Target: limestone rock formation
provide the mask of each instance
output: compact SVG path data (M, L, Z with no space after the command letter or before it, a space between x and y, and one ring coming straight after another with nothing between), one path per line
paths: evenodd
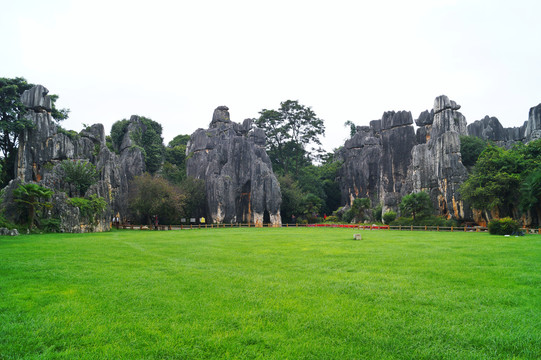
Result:
M526 140L525 131L527 122L526 121L522 127L504 128L496 117L485 116L483 119L475 121L467 126L468 134L470 136L475 136L485 140L489 140L493 142L498 146L510 148L517 142L521 142Z
M266 213L271 224L278 227L281 223L280 211L281 195L279 184L272 170L271 162L265 150L266 139L263 130L252 126L251 120L247 119L242 125L231 121L227 107L221 106L215 110L209 129L198 129L192 135L187 147L187 175L205 181L206 186L208 210L211 220L216 223L243 222L250 222L262 226Z
M528 142L529 141L541 138L541 104L536 105L538 106L532 107L529 111L529 115L525 130L525 136Z
M91 126L77 134L66 132L56 125L49 112L47 91L42 85L37 85L24 93L21 99L29 109L27 115L34 124L33 128L25 129L19 139L19 146L16 165L16 180L8 187L12 189L17 187L18 183L34 181L52 189L63 191L69 190L69 186L58 174L56 169L63 160L85 160L95 165L99 173L99 180L87 190L87 195L95 194L104 198L108 204L107 210L97 224L84 224L79 215L78 209L68 204L66 195L58 191L52 200L54 206L50 215L61 218L61 230L67 232L102 231L109 229L112 214L120 213L121 216L127 213L127 199L130 180L135 176L139 175L145 170L144 159L140 149L136 147L125 147L118 155L110 151L105 142L105 133L103 125L97 124ZM123 142L129 142L131 134L129 130L124 136ZM136 131L138 127L134 126L131 131Z
M459 197L458 189L467 177L467 171L461 161L460 146L460 135L467 135L466 118L457 110L461 107L443 95L435 99L433 111L433 121L418 129L418 133L425 134L426 143L421 143L413 147L411 154L412 162L407 181L411 186L411 191L415 192L426 191L439 209L439 214L453 219L464 219L467 214L465 212L467 207ZM420 117L426 117L426 111ZM418 124L423 123L418 120Z
M462 220L465 215L464 205L458 197L458 187L466 179L467 173L461 162L459 135L466 135L466 119L457 110L461 107L444 95L436 98L432 110L423 112L415 122L419 127L415 134L411 112L385 112L381 120L371 121L369 127L358 127L357 133L346 142L340 155L344 163L341 169L339 178L343 202L350 205L355 198L367 197L371 199L372 204L382 203L384 212L388 209L398 210L398 206L403 196L412 192L426 191L430 194L433 201L440 208L440 214Z
M386 208L396 208L405 190L407 170L411 162L410 154L415 142L415 134L412 126L413 120L410 112L402 111L400 112L385 112L381 120L371 121L369 127L358 127L357 133L346 142L340 155L344 162L339 175L343 202L351 204L355 198L369 197L373 204L381 203Z

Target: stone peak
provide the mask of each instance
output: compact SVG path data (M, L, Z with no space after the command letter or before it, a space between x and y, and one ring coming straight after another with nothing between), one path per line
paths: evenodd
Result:
M462 107L455 102L456 101L450 100L446 95L442 95L437 97L436 98L434 102L434 107L433 109L435 114L445 110L450 109L455 111L460 109Z
M36 85L28 90L24 91L21 97L21 102L27 107L33 110L38 112L44 110L48 112L52 111L52 102L51 97L47 95L49 90L42 85Z
M228 112L229 108L226 106L218 106L214 111L212 120L210 124L210 127L217 127L222 124L227 124L231 123L229 111Z

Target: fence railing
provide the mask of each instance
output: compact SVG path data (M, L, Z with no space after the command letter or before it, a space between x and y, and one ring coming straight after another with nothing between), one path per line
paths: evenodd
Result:
M488 232L487 227L477 226L453 226L449 227L439 226L401 226L354 224L286 224L281 224L281 227L292 228L300 227L335 228L344 228L364 230L387 230L410 231L426 231L449 232ZM169 225L160 225L156 228L153 226L130 224L121 224L117 227L121 229L144 230L177 230L200 229L229 228L244 228L257 227L252 223L222 223L220 224L191 224ZM522 231L531 234L541 234L541 228L523 228ZM262 225L264 227L274 227L271 223Z

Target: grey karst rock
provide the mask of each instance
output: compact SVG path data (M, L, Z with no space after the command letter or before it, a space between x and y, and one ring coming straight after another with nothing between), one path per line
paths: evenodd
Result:
M33 123L35 127L26 129L20 136L15 173L17 181L8 187L8 193L12 192L18 183L37 182L44 186L56 190L51 216L58 216L61 220L61 230L67 232L104 231L109 229L112 215L120 212L121 216L127 214L127 199L131 180L145 171L144 157L140 149L130 142L132 133L140 130L143 125L137 116L132 117L122 140L122 144L127 144L118 155L110 151L105 142L105 133L103 125L95 124L76 134L68 135L55 124L50 114L42 111L47 101L38 97L46 95L45 88L36 86L23 95L23 101L31 107L26 115ZM60 195L59 191L70 191L70 186L58 174L56 170L61 162L67 159L88 161L95 165L99 173L99 179L87 191L86 196L95 194L104 198L108 205L101 217L92 223L85 223L88 219L79 218L78 209L67 203L67 196Z
M535 140L541 138L541 104L537 105L537 106L530 108L529 113L528 120L526 124L525 133L525 137L527 141Z
M382 204L384 212L390 209L397 211L403 196L412 192L425 191L429 193L434 203L439 209L439 213L450 218L463 219L470 214L458 195L458 188L467 177L467 172L461 161L459 136L466 134L466 119L457 110L461 107L446 96L438 96L435 101L433 110L422 112L416 122L419 127L415 134L411 113L405 111L384 113L381 121L371 121L369 127L358 127L358 131L351 139L347 140L339 156L344 162L340 170L339 177L343 203L349 205L357 198L369 197L374 207L378 203Z
M462 219L472 214L466 213L467 207L460 198L458 190L460 186L467 178L467 171L461 161L460 146L460 135L466 135L466 121L463 115L457 111L461 107L454 102L450 100L445 96L440 96L435 99L433 112L434 116L433 123L424 130L427 141L415 146L412 151L412 162L409 170L407 183L411 185L411 192L426 191L439 209L439 213L449 218Z
M36 85L30 89L24 91L21 97L21 101L27 108L31 109L36 112L42 112L40 111L50 112L52 109L52 102L51 97L47 95L49 91L44 86L40 85Z
M385 112L382 121L382 129L381 133L382 141L382 153L380 167L380 201L384 206L384 208L391 208L396 209L400 203L403 195L407 190L405 181L408 169L411 163L411 151L415 143L415 132L412 125L413 120L411 112L401 111L399 112Z
M211 221L218 223L241 222L250 222L262 227L264 219L268 221L274 226L281 226L281 220L280 214L281 194L279 184L272 170L271 162L265 150L266 137L262 129L253 128L250 120L245 120L242 125L231 122L227 106L220 106L215 111L208 130L198 129L192 135L187 147L187 175L205 181L207 196L207 204ZM265 219L267 213L269 218Z
M350 206L354 199L368 197L373 204L381 203L385 209L390 208L396 208L400 201L402 192L405 191L405 180L408 167L411 161L411 150L415 143L415 134L412 126L413 120L409 112L403 111L399 112L385 112L381 120L370 121L370 127L358 127L357 132L351 139L347 140L339 156L344 162L340 170L339 177L343 203Z
M485 116L483 119L475 121L467 126L468 135L478 137L484 140L491 140L496 145L510 149L515 143L525 141L525 132L527 124L526 121L522 127L504 128L496 117Z

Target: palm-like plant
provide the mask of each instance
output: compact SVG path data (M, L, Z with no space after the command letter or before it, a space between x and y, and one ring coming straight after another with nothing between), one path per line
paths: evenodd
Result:
M26 205L28 218L28 226L30 230L33 225L36 211L44 207L51 207L50 203L40 201L43 199L47 200L53 195L53 191L50 189L41 186L35 183L29 183L25 184L20 184L18 188L14 190L15 201Z

